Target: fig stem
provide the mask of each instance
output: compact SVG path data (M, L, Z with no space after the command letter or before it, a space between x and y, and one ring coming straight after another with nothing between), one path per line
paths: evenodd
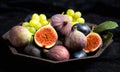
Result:
M92 28L91 32L93 32L95 27L96 26L92 26Z
M77 30L77 26L74 26L73 28L73 32L75 30Z
M64 15L64 12L62 12L62 15Z
M64 21L63 24L63 26L66 26L68 22L66 21Z

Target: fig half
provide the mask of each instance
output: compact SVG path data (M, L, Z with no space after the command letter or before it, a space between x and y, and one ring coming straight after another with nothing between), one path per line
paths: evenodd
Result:
M83 49L86 53L93 52L97 50L102 44L102 40L101 36L97 33L93 32L91 32L86 36L87 40L87 44Z
M55 45L58 38L58 35L55 29L49 24L47 25L42 27L35 33L34 38L36 44L42 48L50 48Z

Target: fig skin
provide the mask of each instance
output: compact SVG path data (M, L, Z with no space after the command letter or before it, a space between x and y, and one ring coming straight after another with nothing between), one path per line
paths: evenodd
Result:
M55 46L49 50L46 54L48 58L56 61L68 60L70 57L69 51L66 49L67 48L62 45L57 45Z
M55 45L63 45L63 42L59 40L57 40Z
M51 19L51 25L55 28L59 35L63 36L67 36L70 32L72 27L72 25L69 19L70 18L68 18L64 15L60 14L56 14L52 16Z
M24 49L24 52L30 55L38 57L41 57L41 51L42 50L38 49L38 47L37 47L32 44L28 44Z
M74 26L73 30L71 32L65 39L65 43L64 43L68 50L73 51L81 50L82 49L86 46L87 42L86 36L82 33L83 32L78 31L76 26Z
M78 31L80 31L84 34L85 34L86 37L91 31L91 28L87 25L89 24L83 24L77 23L73 25L74 26L72 27L77 26Z
M28 29L22 26L17 25L17 26L12 27L9 31L9 40L12 45L16 47L22 47L30 43L31 43L32 36L30 32L29 33Z

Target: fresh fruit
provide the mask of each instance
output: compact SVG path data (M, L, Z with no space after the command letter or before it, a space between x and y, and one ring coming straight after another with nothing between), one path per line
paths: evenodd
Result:
M37 30L43 26L48 25L48 23L49 23L45 14L40 14L40 15L36 13L33 13L30 20L29 21L28 23L27 21L22 23L22 26L29 28L27 29L30 30L30 32L34 35L34 33L37 31L34 30L33 32L33 26L35 30L36 29ZM32 30L32 33L31 31Z
M97 50L102 44L102 40L101 36L97 33L92 31L93 32L91 32L86 36L87 40L87 44L83 49L86 53L93 52Z
M39 17L40 20L47 20L47 18L45 14L40 14Z
M31 19L34 20L40 21L39 20L39 15L36 13L32 14L32 15Z
M72 26L77 23L84 24L85 23L85 19L82 17L82 13L79 11L75 11L72 9L68 9L66 12L66 14L63 14L70 19Z
M40 22L42 25L43 26L47 25L48 23L48 22L47 18L45 14L40 14L39 17Z
M9 32L9 40L12 45L16 47L21 47L26 45L30 43L31 43L32 34L31 36L31 34L26 27L20 26L15 26L11 28Z
M81 24L84 24L85 23L85 19L81 17L79 18L77 18L76 21L77 22ZM74 25L74 24L73 23L73 25Z
M29 22L24 22L23 21L22 26L27 27L29 27L29 25L30 27Z
M66 46L68 50L75 51L80 50L86 46L87 42L86 36L81 32L77 30L77 26L74 26L72 30L69 35L65 38L65 46Z
M9 31L4 36L5 39L9 39L10 42L13 46L23 48L24 50L24 51L24 53L29 55L43 58L48 59L50 59L54 61L60 61L67 60L75 58L79 58L78 59L95 54L97 50L98 49L103 45L106 43L113 37L112 34L107 35L100 35L99 33L106 30L115 28L119 25L116 25L116 23L108 21L99 26L95 26L95 27L94 31L93 29L91 30L92 25L90 24L85 23L85 19L82 17L82 13L79 11L75 11L72 9L68 9L65 15L65 12L61 13L63 14L56 14L51 17L48 20L46 15L42 13L41 14L33 13L33 14L29 20L28 19L24 22L22 23L20 27L13 28ZM110 24L111 26L106 25L106 24ZM21 50L19 51L23 51L23 50ZM94 53L89 53L92 52ZM34 43L33 41L34 39Z
M68 15L64 15L69 18L71 22L73 21L73 17Z
M49 25L44 26L42 27L35 33L34 38L35 43L39 46L43 48L50 48L55 45L56 42L58 38L58 35L55 29L49 24Z
M37 20L30 20L29 24L30 22L30 26L34 27L37 31L41 26L42 26L40 22Z
M73 55L74 58L82 58L87 56L86 52L82 51L84 50L79 50L73 53Z
M73 24L73 29L75 25L77 27L77 31L78 30L82 32L86 35L90 33L91 29L87 24L82 24L78 23L74 25Z
M70 57L69 51L63 46L61 45L57 45L55 46L49 50L46 54L49 59L56 60L57 61L68 60Z
M25 47L24 52L26 53L33 56L40 57L41 57L41 50L34 46L35 45L29 44Z
M75 19L82 17L81 16L81 12L77 11L76 11L73 16Z
M36 30L34 27L26 27L32 34L33 36L35 34Z
M52 16L51 19L51 24L55 29L58 33L59 34L63 36L66 36L70 33L72 26L70 22L69 18L68 18L64 15L60 14L56 14Z
M74 15L74 10L72 9L68 9L66 13L67 15L72 16Z
M55 45L63 45L63 42L59 40L58 39Z
M34 26L30 26L30 23L28 22L24 22L23 21L22 26L27 28L31 33L33 36L35 34L36 30Z

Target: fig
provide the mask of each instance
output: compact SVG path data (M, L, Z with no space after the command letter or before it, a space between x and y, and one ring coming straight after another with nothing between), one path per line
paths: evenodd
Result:
M73 25L74 26L72 27L77 26L77 29L82 32L86 35L90 33L91 32L91 28L86 24L83 24L77 23Z
M61 45L57 45L55 46L49 50L46 54L48 58L53 60L58 61L68 60L70 57L69 51L67 50L65 46Z
M82 58L87 56L86 52L82 50L78 51L77 51L73 53L73 57L76 58Z
M58 35L55 29L49 24L47 25L42 27L38 30L37 31L34 36L34 40L37 45L42 48L50 48L55 45L58 38Z
M32 44L28 44L24 49L24 52L30 55L38 57L41 57L41 51L42 50L38 49L38 47L37 47Z
M87 40L87 44L83 49L86 53L93 52L97 50L102 44L102 39L100 35L98 33L94 32L91 32L86 36Z
M52 16L51 19L51 25L55 28L59 35L64 36L66 36L70 33L72 26L70 21L69 18L68 19L65 15L61 14L56 14Z
M58 39L55 45L63 45L63 42L59 40Z
M72 31L71 31L69 35L65 38L65 43L64 43L68 50L73 51L75 51L80 50L86 46L87 42L86 36L80 31L78 31L76 26L75 25Z
M31 43L32 35L28 30L28 29L22 26L17 25L17 26L12 27L9 31L9 40L12 45L16 47L21 47L26 45L30 43Z

